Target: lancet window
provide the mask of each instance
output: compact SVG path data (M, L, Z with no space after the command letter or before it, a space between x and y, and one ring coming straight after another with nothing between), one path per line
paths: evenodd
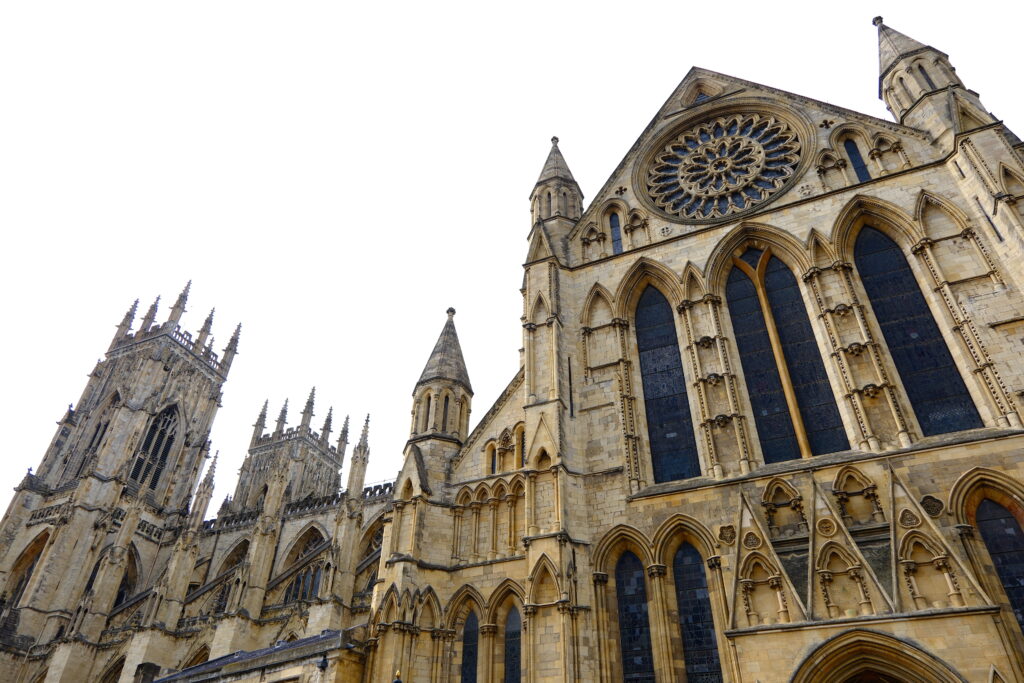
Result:
M509 612L505 624L504 665L504 683L520 683L522 677L521 668L521 638L522 624L519 611L513 606Z
M621 221L618 213L611 212L608 217L613 253L616 254L622 253L623 249L622 242L621 225Z
M654 683L655 677L644 573L644 569L639 559L631 552L627 551L620 557L615 570L616 591L623 680L632 683Z
M858 235L854 249L855 264L890 353L922 430L926 436L982 427L981 419L904 255L896 243L877 229L865 225Z
M476 683L477 679L478 646L479 636L479 621L475 612L470 611L463 626L461 671L460 683Z
M976 511L976 522L979 533L984 541L994 565L998 576L1018 623L1024 628L1024 531L1010 510L986 497L981 502Z
M865 182L871 179L871 176L863 157L856 142L851 138L846 138L843 143L845 150L855 174L860 182Z
M136 458L129 477L143 487L147 482L151 490L156 490L161 476L166 466L169 453L176 439L178 424L178 414L175 406L169 406L152 420L141 445L136 454Z
M701 472L679 350L672 308L662 293L653 286L646 286L637 304L635 325L654 478L658 482L699 476Z
M302 570L292 579L284 595L284 603L289 603L297 601L309 601L318 597L323 567L318 563Z
M726 286L727 301L765 463L777 462L850 449L849 444L796 280L789 268L768 249L748 248L733 264Z
M711 606L703 560L695 547L688 543L682 543L675 554L673 564L673 576L675 584L686 674L686 680L704 683L715 683L723 680Z

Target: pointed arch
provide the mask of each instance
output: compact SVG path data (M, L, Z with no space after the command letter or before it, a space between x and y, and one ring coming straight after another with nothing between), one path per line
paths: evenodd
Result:
M124 569L118 586L113 605L114 610L139 592L139 588L143 583L141 558L138 550L134 542L130 542L126 549L124 565Z
M831 265L837 260L834 249L825 236L820 233L816 228L812 228L806 241L807 249L812 267L823 268Z
M105 668L101 676L97 679L99 683L116 683L119 681L125 662L125 658L123 655L118 657L110 664Z
M832 539L824 544L818 552L816 562L816 569L820 571L830 571L832 558L835 556L839 558L845 566L844 571L856 565L860 564L849 550Z
M309 521L288 545L284 555L284 559L280 569L286 569L293 566L300 561L304 559L314 550L330 539L328 533L318 521Z
M898 555L901 560L908 560L912 558L916 546L920 546L923 550L931 556L929 559L933 559L947 554L943 548L935 541L916 529L907 532L900 541Z
M442 613L440 602L433 587L429 586L419 593L417 598L418 606L417 612L415 618L415 623L422 629L433 630L439 626Z
M197 647L187 656L183 659L178 669L182 670L197 666L209 661L210 649L208 644L204 643Z
M1024 522L1024 484L1003 472L984 467L975 467L960 475L950 489L947 508L954 517L957 524L975 525L975 509L985 497L990 498L1012 510L1017 509L1022 511L1021 521Z
M848 492L861 491L874 485L874 482L865 475L858 469L851 465L847 465L840 468L835 477L832 484L832 490L837 491Z
M546 323L552 309L543 293L538 293L534 300L529 318L531 322L538 325Z
M839 261L852 263L854 259L854 244L860 231L865 224L869 224L887 233L905 252L926 236L917 221L893 203L874 197L857 194L842 209L833 225L832 240Z
M1003 192L1018 198L1024 195L1024 176L1016 170L1003 163L1000 163L998 174Z
M671 304L677 304L684 299L680 278L666 266L646 257L641 257L632 266L620 282L613 299L616 306L616 317L630 320L640 297L647 285L652 284L662 293Z
M595 283L586 297L582 308L583 314L580 321L584 326L593 327L609 323L614 316L613 309L613 298L604 286L599 283Z
M915 209L915 220L919 223L922 233L933 239L959 233L963 231L969 224L969 220L966 214L953 204L944 198L921 189L919 193Z
M507 485L502 481L497 481L493 489L493 492L491 497L498 500L502 500L507 497L508 493Z
M773 477L765 486L762 497L762 504L776 502L781 494L787 502L802 497L798 490L791 484L787 481L778 477Z
M393 583L385 592L383 596L379 607L377 611L377 617L374 623L392 623L398 618L399 612L399 598L397 588Z
M138 484L140 488L148 486L149 490L156 490L168 465L168 461L180 451L180 436L181 426L186 423L177 404L170 404L160 411L149 421L142 440L132 458L133 462L128 477Z
M544 415L542 414L539 419L533 435L529 440L529 453L527 461L532 467L540 469L538 465L543 453L553 462L554 458L553 454L557 454L556 441Z
M767 577L772 577L781 576L780 571L768 557L759 551L755 550L749 553L744 559L740 567L739 576L744 579L750 579L754 577L756 570L760 567Z
M530 602L534 604L550 604L558 601L562 592L559 580L559 574L554 564L546 554L542 554L535 564L528 579L530 586Z
M16 609L34 573L51 534L51 528L46 528L29 541L21 552L9 571L9 575L4 592L10 605Z
M707 293L702 272L696 265L688 260L684 268L681 280L683 283L683 295L685 300L692 301L696 301L702 299Z
M646 535L639 529L624 524L620 524L607 531L594 548L593 563L595 572L609 573L617 557L626 550L632 550L646 567L654 564L651 550L652 544Z
M446 629L457 630L470 611L474 611L478 616L482 616L485 612L486 601L476 588L469 584L463 584L451 597L445 610L445 619Z
M223 557L220 563L219 570L215 576L219 576L236 566L244 560L247 555L250 543L248 539L243 538L236 543Z
M469 505L472 501L473 496L471 490L467 487L463 487L460 491L456 498L456 504L460 506L465 506Z
M517 582L510 578L506 578L493 590L487 604L486 619L486 623L498 623L501 616L499 613L506 600L511 598L514 604L521 608L527 602L527 596L525 590Z
M544 231L542 227L538 227L534 232L528 252L527 263L532 263L552 256L553 254Z
M694 518L684 514L676 513L660 524L653 537L653 559L656 564L668 565L678 546L684 543L689 543L695 547L704 559L715 556L720 547L710 530Z
M896 638L890 635L865 629L851 629L827 640L803 659L790 679L790 683L842 683L861 673L871 673L889 675L907 683L963 683L964 679L947 664L911 641Z
M806 247L788 232L770 225L750 222L742 222L728 233L716 246L708 258L704 273L709 293L719 295L724 293L726 280L733 267L733 258L739 256L740 252L750 246L764 250L770 248L772 252L780 256L784 262L798 274L806 272L811 266Z

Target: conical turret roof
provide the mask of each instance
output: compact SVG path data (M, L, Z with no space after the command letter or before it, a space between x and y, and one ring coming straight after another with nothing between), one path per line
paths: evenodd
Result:
M884 24L882 17L876 17L873 22L878 28L879 54L879 72L882 76L902 57L909 54L928 49L929 47L891 28Z
M555 137L551 138L552 146L537 182L538 185L554 179L562 179L575 184L577 184L563 156L558 147L559 138Z
M461 384L472 394L471 386L457 333L454 324L455 308L448 308L448 318L418 381L416 386L438 379L450 380Z

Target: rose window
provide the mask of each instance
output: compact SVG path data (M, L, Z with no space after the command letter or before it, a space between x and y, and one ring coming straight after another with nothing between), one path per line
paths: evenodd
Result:
M799 160L800 143L795 133L789 125L773 117L750 113L725 116L701 124L676 137L657 155L649 168L647 180L649 195L659 207L670 214L686 219L703 220L723 217L750 209L777 193L793 175Z

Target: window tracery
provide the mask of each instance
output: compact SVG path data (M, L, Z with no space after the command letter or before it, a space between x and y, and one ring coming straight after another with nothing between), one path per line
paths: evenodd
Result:
M751 247L734 260L726 285L727 301L765 463L777 462L850 449L849 444L796 280L789 268L768 249L763 250Z
M743 113L721 117L698 124L669 142L650 164L647 174L647 193L656 205L669 214L683 219L704 220L720 218L748 210L776 195L794 174L800 158L801 145L793 128L783 121L772 116L753 113Z
M129 477L141 486L148 483L150 490L156 490L161 476L166 466L168 455L176 439L178 424L178 415L175 406L169 406L151 421L142 444L136 454L136 458Z

